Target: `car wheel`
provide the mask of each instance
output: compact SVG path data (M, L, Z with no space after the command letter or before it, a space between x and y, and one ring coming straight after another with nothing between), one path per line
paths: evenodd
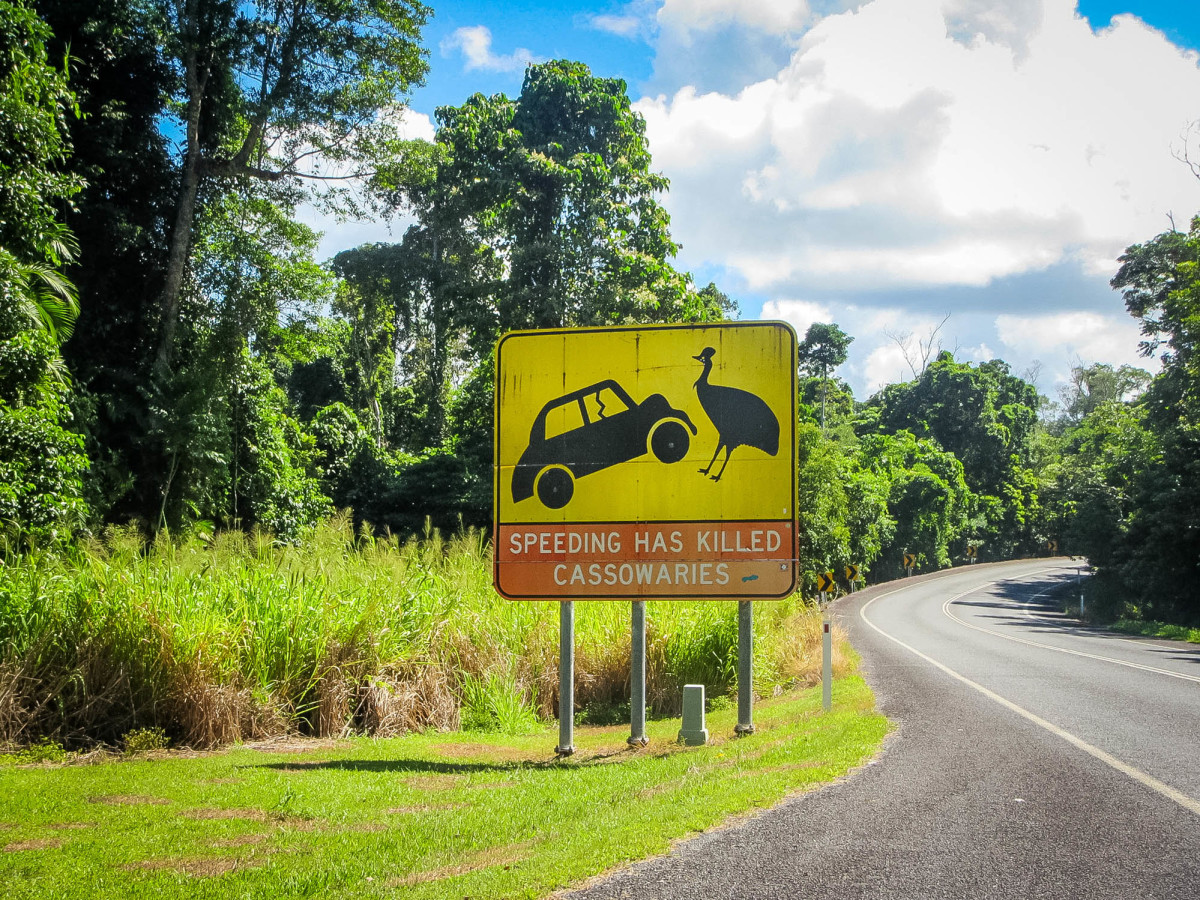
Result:
M650 438L650 447L653 454L660 461L666 463L674 463L683 459L689 449L689 435L687 430L681 423L668 420L658 424L653 431Z
M537 484L537 493L540 500L548 509L560 509L566 506L572 498L573 492L573 478L568 470L561 468L548 468L542 472Z

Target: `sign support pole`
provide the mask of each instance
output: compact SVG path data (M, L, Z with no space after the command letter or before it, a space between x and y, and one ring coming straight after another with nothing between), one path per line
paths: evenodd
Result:
M738 602L738 721L734 732L739 735L754 733L752 706L753 702L752 658L753 648L753 613L752 600Z
M573 737L573 717L574 697L573 686L574 664L574 601L563 599L560 603L560 654L559 677L559 743L554 752L560 756L568 756L574 754Z
M646 622L645 601L633 600L631 606L631 734L627 743L632 746L645 746L649 743L645 732L646 718Z

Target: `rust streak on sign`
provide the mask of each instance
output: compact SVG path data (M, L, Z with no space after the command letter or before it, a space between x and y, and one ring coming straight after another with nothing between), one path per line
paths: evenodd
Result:
M510 333L497 347L494 482L495 586L505 597L554 599L688 597L763 599L788 596L796 584L795 389L796 337L784 322L634 328L572 329Z

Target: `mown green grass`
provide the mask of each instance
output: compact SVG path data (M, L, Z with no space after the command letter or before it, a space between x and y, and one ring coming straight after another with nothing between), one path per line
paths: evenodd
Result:
M674 742L680 721L664 719L649 723L650 747L636 750L625 747L628 726L576 729L578 754L562 761L551 755L557 732L547 727L526 736L469 733L427 733L387 739L355 738L231 750L185 758L177 754L91 765L50 765L0 768L0 884L8 900L61 900L123 897L252 898L335 897L476 898L539 897L623 863L666 851L672 841L843 775L875 754L888 728L863 680L854 675L835 682L832 713L822 713L819 688L790 692L756 705L756 734L739 739L731 737L737 712L731 707L709 715L710 746L688 749Z
M1143 636L1200 643L1200 628L1195 628L1155 621L1121 619L1106 627L1118 632Z

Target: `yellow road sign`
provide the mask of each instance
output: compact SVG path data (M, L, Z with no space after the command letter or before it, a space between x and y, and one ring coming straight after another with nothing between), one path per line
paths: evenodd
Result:
M496 589L509 598L602 598L697 597L780 598L792 593L796 584L795 333L783 322L625 328L569 329L509 333L498 342L496 367L494 515Z
M845 568L845 575L848 582L855 582L859 580L859 570L857 566L853 565L847 565Z
M911 553L905 553L903 557L903 564L904 568L914 568L916 561L916 556Z
M977 547L973 545L967 546L966 554L968 558L975 558L977 554Z
M1056 552L1058 549L1058 542L1055 540L1049 540L1047 543L1047 549L1052 552Z
M817 573L817 581L818 591L824 593L834 591L835 587L833 572Z

